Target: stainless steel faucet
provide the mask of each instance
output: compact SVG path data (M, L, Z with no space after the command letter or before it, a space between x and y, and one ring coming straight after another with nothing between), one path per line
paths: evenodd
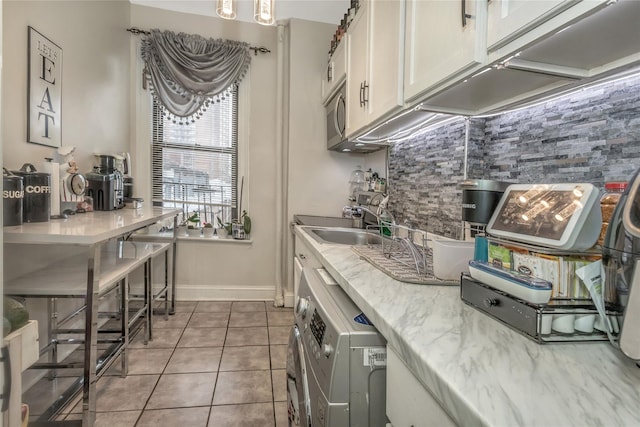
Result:
M378 224L382 224L383 221L391 224L392 225L396 224L395 220L393 216L387 209L380 207L378 209L381 213L375 212L368 208L363 206L358 206L357 208L374 216Z

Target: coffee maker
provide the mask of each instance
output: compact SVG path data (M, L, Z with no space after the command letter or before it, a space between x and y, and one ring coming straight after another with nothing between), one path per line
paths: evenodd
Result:
M477 179L466 179L460 185L462 192L462 216L463 239L466 240L473 238L477 235L483 235L487 224L488 224L497 205L504 192L511 183L491 180Z
M96 156L97 164L94 166L93 171L86 174L87 184L87 195L93 198L93 205L95 210L106 211L123 208L124 206L124 198L123 194L124 188L124 182L122 173L116 169L116 160L115 156L98 154Z
M618 341L620 348L625 355L635 360L640 360L640 304L640 169L635 174L625 192L619 200L607 230L603 246L603 261L605 273L604 299L608 304L612 304L623 313L623 318Z

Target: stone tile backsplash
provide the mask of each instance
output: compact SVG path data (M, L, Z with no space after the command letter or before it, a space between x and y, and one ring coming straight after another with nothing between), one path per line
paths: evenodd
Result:
M531 107L489 117L469 119L469 138L466 170L468 178L489 179L521 183L589 182L602 189L605 181L628 180L640 166L640 76L587 89ZM458 186L465 176L465 149L466 119L461 118L392 146L389 159L389 180L390 208L398 223L410 221L421 229L454 238L461 238L461 191Z

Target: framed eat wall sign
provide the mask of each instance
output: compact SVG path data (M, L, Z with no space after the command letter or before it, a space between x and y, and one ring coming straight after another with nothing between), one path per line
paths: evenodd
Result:
M61 103L62 49L31 27L28 27L28 101L27 138L28 142L54 147L61 147Z

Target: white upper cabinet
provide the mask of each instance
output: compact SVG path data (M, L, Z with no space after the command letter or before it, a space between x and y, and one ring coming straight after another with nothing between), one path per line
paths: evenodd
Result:
M404 99L408 102L444 82L486 61L486 0L460 0L440 1L406 0L406 13L404 91Z
M640 0L619 0L612 2L605 0L561 1L557 0L492 0L484 4L486 15L487 58L476 66L472 66L463 72L447 78L444 82L414 98L414 102L422 101L423 108L434 111L472 115L501 111L533 101L543 96L577 87L594 79L640 64L640 32L637 24L640 20ZM482 16L478 13L478 27Z
M324 71L322 79L322 99L323 105L326 105L346 78L347 52L347 44L346 35L344 35L328 62L326 69Z
M347 138L363 127L368 123L368 97L370 93L370 80L368 76L369 39L368 34L369 25L368 14L369 6L368 2L362 2L359 10L351 23L348 32L348 71L346 87L346 101L347 105L346 128L346 132Z
M347 74L346 78L347 102L346 135L351 139L388 119L402 108L409 108L420 104L423 110L455 114L476 115L513 108L549 95L574 88L594 80L640 65L640 0L360 0L361 6L347 32Z
M493 0L488 3L488 22L487 41L489 50L493 50L500 47L544 22L548 20L581 1L581 0Z
M400 109L402 105L402 60L401 35L404 29L403 0L361 0L361 7L348 29L347 102L347 118L346 133L349 138L368 125L389 114Z

